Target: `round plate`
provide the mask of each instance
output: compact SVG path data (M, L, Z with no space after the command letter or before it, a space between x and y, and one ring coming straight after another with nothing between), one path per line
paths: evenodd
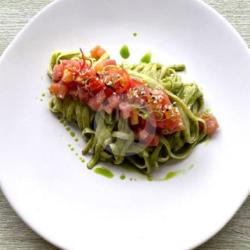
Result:
M110 0L102 1L62 0L57 1L46 8L21 32L4 53L0 63L0 112L1 116L0 173L1 188L12 206L28 225L47 240L60 247L70 249L166 249L189 249L197 246L219 231L230 219L243 202L249 192L249 163L248 150L250 119L249 114L250 100L249 96L250 88L250 59L246 45L234 29L214 11L201 2L193 0L158 1L144 0L130 1ZM137 62L144 53L151 50L154 61L165 63L185 63L190 74L202 87L207 101L220 122L221 128L218 134L208 143L199 145L188 159L175 165L163 167L164 171L180 169L193 165L192 169L184 174L165 182L148 182L145 178L136 177L137 181L127 179L123 181L118 177L124 170L112 168L116 176L111 180L95 174L87 168L75 155L81 148L81 143L74 142L65 129L49 111L47 105L49 80L46 75L50 53L55 49L70 50L81 47L86 50L98 44L106 48L114 58L118 58L118 50L125 42L131 49L131 63ZM75 146L74 154L66 145L70 143ZM40 95L46 91L46 98ZM128 177L135 175L126 172ZM138 33L136 37L131 34Z

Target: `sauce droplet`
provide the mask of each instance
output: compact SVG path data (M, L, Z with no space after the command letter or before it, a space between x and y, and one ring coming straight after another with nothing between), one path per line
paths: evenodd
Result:
M121 181L122 180L126 179L126 177L123 173L120 177Z
M120 48L120 53L121 57L125 59L129 58L130 54L129 49L127 45L123 45L121 49Z
M94 169L94 171L96 174L101 175L105 177L110 179L114 177L114 174L109 170L105 168L99 167L98 167Z
M139 34L136 32L134 32L133 35L135 37Z
M151 53L147 53L141 58L141 62L144 63L150 63L151 62L152 54Z
M79 157L79 159L83 164L85 161L86 160L82 157Z
M166 181L171 179L177 176L183 172L184 171L180 170L178 171L174 171L176 172L172 171L168 172L167 174L163 179L163 180L167 180Z
M71 137L75 137L75 132L71 131L70 132Z

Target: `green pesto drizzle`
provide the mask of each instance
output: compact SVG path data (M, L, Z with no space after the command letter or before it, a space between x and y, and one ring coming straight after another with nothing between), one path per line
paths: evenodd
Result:
M99 175L101 175L105 177L110 179L114 177L114 174L109 170L105 168L101 167L98 167L94 169L94 172Z
M120 53L121 57L125 59L129 58L130 54L129 49L127 45L123 45L121 49L120 48Z
M79 157L79 159L82 163L86 161L85 160L83 157Z
M71 151L74 151L75 150L73 146L70 144L67 145Z
M71 130L70 127L66 127L66 130L69 131Z
M138 36L138 34L139 33L135 32L133 34L134 37Z
M149 51L149 53L147 53L142 57L140 61L143 63L147 63L147 64L151 62L152 55Z
M164 178L162 179L159 180L161 181L167 181L176 177L181 174L185 174L188 170L191 170L194 166L194 164L190 164L186 169L181 169L176 171L172 171L168 172Z
M121 176L120 174L120 179L123 180L127 179L126 178L126 177L123 173Z
M172 171L168 172L164 178L161 180L165 181L169 180L179 175L182 171Z
M71 131L70 132L71 137L75 137L75 132Z

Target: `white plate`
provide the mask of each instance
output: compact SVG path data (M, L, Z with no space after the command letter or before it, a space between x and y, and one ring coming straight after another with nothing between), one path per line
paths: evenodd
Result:
M242 203L249 193L249 146L250 68L250 60L246 45L237 33L227 22L211 9L201 2L193 0L157 1L143 0L131 1L109 0L103 1L61 0L52 4L39 14L17 37L4 53L0 63L0 114L1 120L0 139L0 181L2 190L13 207L26 223L47 240L62 248L75 249L187 249L197 246L219 231L230 219ZM167 182L148 182L141 178L136 181L121 181L117 172L115 178L111 180L99 176L88 170L67 147L68 143L75 144L63 127L47 109L47 99L40 103L41 93L47 89L49 81L46 75L46 70L50 54L54 49L90 48L97 44L103 45L114 57L118 57L118 50L124 42L130 46L132 55L131 62L139 59L142 54L149 50L153 53L154 59L163 62L186 63L189 73L202 86L205 96L221 124L221 129L218 135L207 144L199 145L190 158L169 169L179 169L194 164L193 169ZM132 36L132 32L139 32L137 37ZM76 150L80 151L80 146L75 146Z

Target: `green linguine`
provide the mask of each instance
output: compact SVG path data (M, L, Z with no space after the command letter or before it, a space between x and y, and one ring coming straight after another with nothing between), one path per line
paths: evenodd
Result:
M204 104L203 95L196 83L184 83L178 73L185 70L185 65L173 65L167 66L157 63L141 63L132 65L122 64L121 67L127 70L130 76L143 81L147 85L151 88L159 88L164 90L180 113L184 126L184 130L168 135L161 135L158 147L146 147L136 141L135 136L126 119L124 119L113 114L109 115L103 111L93 111L87 106L69 97L63 99L53 96L50 101L49 107L52 112L58 114L68 122L77 124L86 142L83 152L84 155L92 152L92 157L88 164L88 168L92 168L99 162L109 162L118 165L126 161L144 173L149 174L156 168L172 159L178 160L182 160L189 156L195 146L206 138L206 123L201 117ZM59 51L52 54L48 74L51 77L54 66L64 59L80 60L82 54L78 51L67 53ZM92 63L95 64L108 58L108 54L104 54L98 61L92 58Z

